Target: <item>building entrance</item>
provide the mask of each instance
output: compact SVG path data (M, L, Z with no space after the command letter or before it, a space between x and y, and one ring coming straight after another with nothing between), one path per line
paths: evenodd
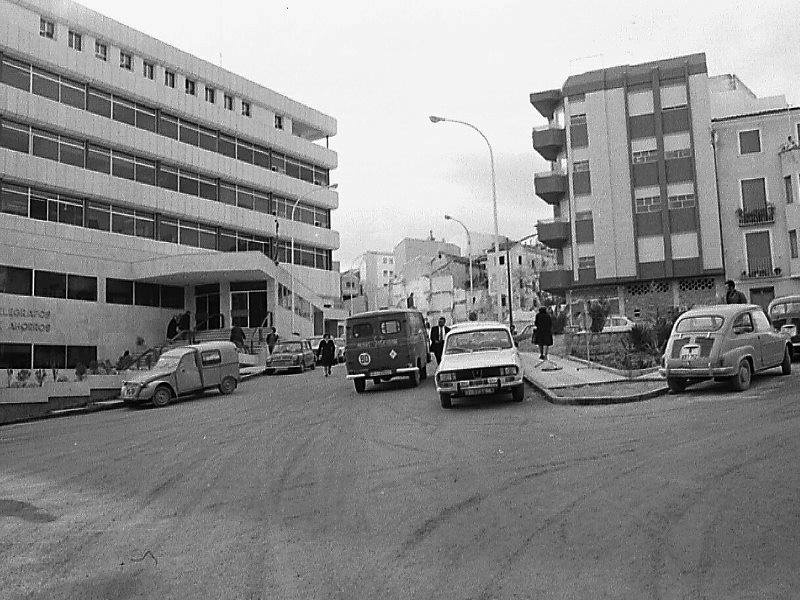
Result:
M195 304L196 330L200 331L212 329L219 329L223 327L222 316L220 313L220 288L218 283L195 286Z
M233 326L255 328L263 326L271 326L271 313L268 308L268 295L266 282L231 282L231 321Z

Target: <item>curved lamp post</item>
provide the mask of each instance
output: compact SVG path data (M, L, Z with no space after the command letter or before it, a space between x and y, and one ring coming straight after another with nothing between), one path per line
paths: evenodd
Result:
M449 215L444 215L445 220L451 220L460 224L463 228L467 236L468 244L469 267L470 287L471 304L474 305L473 273L473 257L472 250L471 235L468 229L464 223L458 219Z
M295 335L294 327L295 323L295 287L294 280L295 258L295 242L294 227L293 225L291 240L291 254L290 258L291 266L290 270L291 300L291 334ZM337 190L338 184L334 183L316 189L309 193L299 197L294 203L290 215L290 221L294 222L295 210L301 201L309 198L315 194L323 190ZM277 219L276 221L276 234L277 232Z
M428 117L432 123L449 122L464 125L476 131L484 140L488 145L491 169L491 178L493 209L494 233L494 245L495 265L499 265L499 242L498 219L497 208L496 179L493 150L491 145L485 134L475 126L467 122L432 115ZM497 315L498 321L502 320L501 290L496 291Z

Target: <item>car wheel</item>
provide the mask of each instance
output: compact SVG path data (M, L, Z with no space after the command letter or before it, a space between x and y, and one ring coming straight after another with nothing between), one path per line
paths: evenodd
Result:
M673 393L679 393L685 390L687 386L688 382L685 378L677 377L667 377L667 382L669 390Z
M361 378L359 379L353 379L354 383L355 391L359 394L364 392L365 391L366 383L365 379Z
M169 387L162 385L157 388L152 398L152 402L154 406L159 407L163 407L169 404L172 398L172 393Z
M310 368L310 370L315 370L316 366L316 362L312 362Z
M305 362L303 361L301 361L299 368L299 372L300 374L304 373L305 369Z
M451 398L449 394L445 393L440 393L440 399L441 407L445 409L450 409L452 406Z
M219 391L223 394L230 394L236 389L237 385L236 378L231 377L224 378L219 386Z
M788 347L785 348L783 360L781 364L782 374L785 375L790 375L792 370L792 356L790 351Z
M524 384L522 384L512 389L512 400L515 402L523 402L525 394Z
M416 370L409 374L409 381L411 382L411 386L413 387L417 387L419 385L420 381L420 374L418 370Z
M732 387L736 391L744 391L750 388L752 376L752 369L748 360L746 359L742 359L739 364L737 375L734 376L731 380Z

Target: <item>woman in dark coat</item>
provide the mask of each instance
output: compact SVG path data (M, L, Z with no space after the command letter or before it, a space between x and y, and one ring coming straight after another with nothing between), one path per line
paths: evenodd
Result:
M553 345L552 320L545 307L541 307L535 319L535 330L533 338L533 342L539 346L540 350L540 358L546 360L548 355L549 347Z
M331 339L330 334L324 334L323 338L320 342L317 352L317 354L324 369L326 377L331 374L331 368L335 361L336 346L333 340Z

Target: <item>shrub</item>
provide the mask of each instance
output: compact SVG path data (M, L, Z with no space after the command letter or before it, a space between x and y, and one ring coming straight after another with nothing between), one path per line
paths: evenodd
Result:
M635 324L628 335L628 340L633 351L639 353L648 353L652 352L654 344L654 338L652 329L648 326L644 324Z
M86 375L87 370L86 366L82 363L77 363L75 367L75 375L77 381L83 381Z
M59 370L56 368L52 368L52 375L53 381L57 381L59 380L58 376Z
M68 382L69 380L67 376L63 375L62 375L58 377L56 381L59 382Z
M7 387L11 387L12 380L13 376L13 369L9 368L6 370L7 380Z
M98 364L96 360L89 361L88 368L89 373L95 375L99 373Z
M610 311L610 309L607 302L603 300L596 300L591 302L588 308L588 312L591 319L590 331L596 333L602 332L605 324L605 321Z
M553 319L553 334L563 334L566 328L567 320L567 312L563 310L556 313Z
M24 387L25 382L29 379L31 375L31 371L27 369L22 369L17 372L16 378L18 382L23 385L19 387Z
M43 369L37 369L34 373L35 378L40 388L42 386L47 374L45 370Z

